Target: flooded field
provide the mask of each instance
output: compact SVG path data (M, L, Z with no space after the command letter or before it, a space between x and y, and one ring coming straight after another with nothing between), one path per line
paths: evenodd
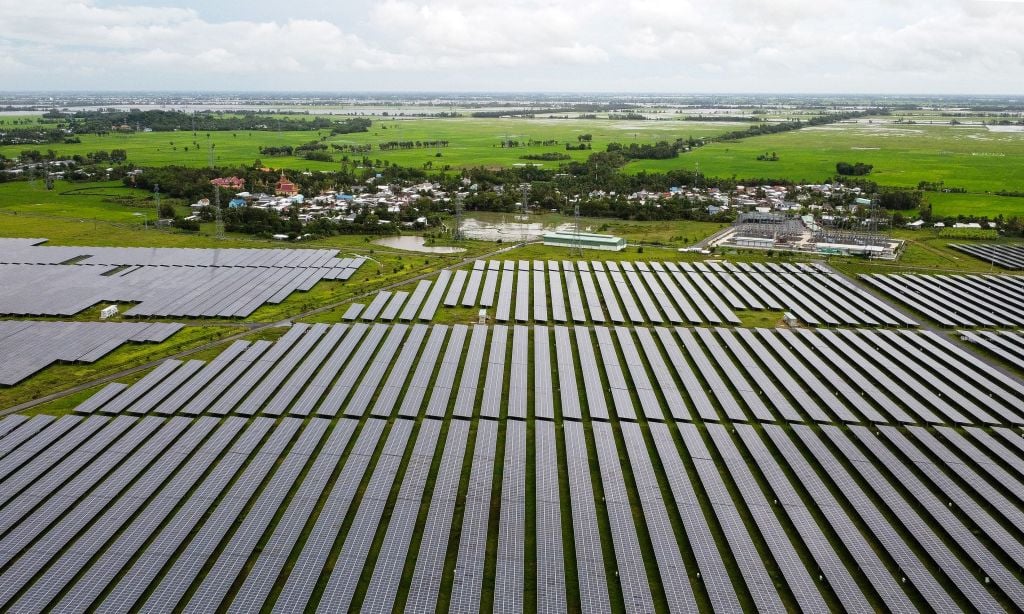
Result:
M573 226L571 223L556 224L545 224L538 222L518 221L486 222L472 218L468 218L463 221L463 232L467 238L479 240L514 242L530 241L540 239L543 234L559 230L571 230Z
M374 244L397 249L424 253L447 254L460 253L466 251L464 248L445 246L429 246L425 244L425 240L422 236L411 235L407 236L401 236L384 238L373 241Z

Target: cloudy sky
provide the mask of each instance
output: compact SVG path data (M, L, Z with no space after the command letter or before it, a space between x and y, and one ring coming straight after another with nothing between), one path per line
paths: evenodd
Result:
M669 92L906 93L1024 94L1024 0L341 0L248 0L244 2L161 0L0 0L0 90L168 90Z

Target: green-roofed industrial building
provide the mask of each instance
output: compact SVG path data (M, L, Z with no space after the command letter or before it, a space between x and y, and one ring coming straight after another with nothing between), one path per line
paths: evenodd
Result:
M570 248L578 246L585 249L592 249L610 251L622 251L626 246L626 239L610 235L587 233L577 233L570 231L556 231L544 235L543 240L544 245Z

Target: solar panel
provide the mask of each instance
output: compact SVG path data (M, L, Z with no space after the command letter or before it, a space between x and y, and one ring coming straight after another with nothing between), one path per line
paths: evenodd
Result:
M493 304L494 296L497 286L499 272L497 268L497 261L490 261L488 270L487 270L479 302L480 307L491 307Z
M183 609L187 612L205 612L216 608L223 601L249 556L255 551L257 545L326 431L329 421L313 418L303 430L290 450L279 462L275 471L249 511L229 539L221 556L214 560L208 557L207 564L214 563L204 572L201 582Z
M502 468L502 484L496 565L494 581L494 602L511 611L522 611L524 602L524 565L526 498L526 422L510 420L505 422L504 461ZM538 535L538 542L550 540L552 536Z
M626 316L635 324L639 324L644 322L643 316L636 303L621 271L617 262L609 261L605 263L613 286L618 292L619 297L626 312Z
M354 445L306 539L276 600L274 607L288 611L299 611L305 608L322 573L341 526L344 521L353 498L367 468L385 426L385 421L369 417L361 429Z
M406 611L428 612L434 611L448 547L451 525L454 515L463 461L468 441L469 422L453 419L449 424L444 450L435 480L433 493L430 494L430 505L423 531L419 534L421 538L418 556L407 594Z
M784 606L772 580L744 524L738 509L725 487L720 473L695 425L680 423L678 427L684 443L701 483L742 576L758 611L785 611Z
M647 573L643 559L621 468L611 425L603 422L592 422L592 426L608 518L623 597L627 610L650 612L654 610L653 599L647 579Z
M606 322L604 312L601 306L600 295L597 290L591 273L585 262L580 261L579 268L580 283L582 287L582 294L585 299L591 322L600 323ZM575 277L571 270L567 270L565 274L567 287L570 287L570 299L572 298L570 277ZM575 320L581 322L585 320Z
M535 324L533 339L534 387L533 399L534 403L534 417L548 419L554 420L553 389L551 377L550 340L549 328ZM511 404L509 412L511 415Z
M345 415L352 416L360 416L364 414L377 388L394 359L395 354L405 338L407 327L403 325L394 325L391 329L384 343L369 365L360 382L353 392L352 397L345 409Z
M751 515L797 602L804 611L823 611L828 608L807 568L803 565L797 551L762 490L758 486L753 474L723 425L712 424L707 426L708 432ZM836 591L848 599L842 602L853 607L861 606L870 608L832 549L826 545L811 547L812 555ZM826 542L812 518L804 517L802 522L796 514L794 504L800 501L787 483L776 482L780 489L774 492L790 517L801 537L811 537L822 542Z
M410 421L398 420L392 424L383 452L378 458L370 479L337 557L335 564L319 601L318 611L347 611L350 604L372 543L380 525L380 521L413 426Z
M559 383L558 383L561 405L562 417L578 420L582 419L580 400L575 371L576 361L572 352L572 344L568 328L560 326L554 326L557 368Z
M474 268L470 274L461 303L465 307L472 307L478 304L478 297L483 274L483 261L475 261Z
M302 423L298 418L284 418L274 429L266 443L251 459L241 475L210 515L204 519L199 529L174 561L168 571L147 598L142 607L146 609L160 607L179 602L190 585L196 578L214 551L239 520L239 515L259 487L271 472L289 441L293 438ZM170 557L171 550L164 555L150 546L131 570L152 567L141 563L151 557ZM140 592L149 583L129 582L130 575L123 577L117 588L124 586L133 592ZM107 595L109 601L114 595Z
M770 387L770 382L750 382L723 349L709 328L696 328L696 332L725 377L725 381L729 382L739 395L747 409L760 421L773 421L774 417L759 396L765 390ZM725 392L724 383L720 389L716 388L721 380L715 381L717 377L712 371L704 374L711 384L713 389L720 394L720 400L726 396L733 398Z
M247 574L244 582L232 599L227 611L233 614L240 614L261 607L266 601L289 554L294 548L306 523L311 515L335 468L338 464L356 426L356 421L339 420L316 457L262 550Z
M347 364L316 410L317 414L323 416L336 416L356 386L357 381L371 363L371 358L376 351L380 341L388 330L388 326L383 324L374 324L358 348L351 356ZM398 329L404 331L404 327Z
M453 415L461 417L471 417L475 407L480 370L484 362L484 349L487 338L488 327L477 325L473 327L473 331L459 380L458 393L456 397Z
M457 269L452 278L451 285L444 299L444 305L447 307L453 307L458 305L461 294L465 284L466 279L469 273L463 269Z
M599 261L593 261L594 266L593 275L597 282L609 319L614 323L619 324L626 323L614 292L612 283L604 269L604 265ZM581 274L581 278L586 287L589 275L585 275ZM595 310L591 308L591 319L596 322L601 321L594 317ZM592 288L585 288L589 292Z
M664 398L670 413L674 419L690 419L690 414L676 384L671 372L667 366L649 329L643 328L636 328L635 332L640 342L643 352L658 383L658 388ZM659 411L657 419L660 420L664 418Z
M644 518L654 551L658 569L670 610L676 612L697 612L698 608L674 531L655 474L639 425L632 423L621 423L622 435L637 488L637 494L644 512Z
M431 286L430 280L421 280L417 285L400 315L400 319L404 321L410 321L416 318L417 313Z
M248 421L237 417L228 417L223 424L161 492L162 496L149 505L146 513L136 517L131 524L103 554L65 594L55 609L60 610L93 603L138 550L172 513L178 504L214 463L214 467L195 493L196 497L186 504L184 511L202 510L207 508L270 428L272 419L254 418L250 427L231 449L233 453L226 455L219 463L220 454ZM117 605L123 609L130 608L137 599L138 594L123 589L119 594L116 590L110 605ZM187 517L177 516L175 521L167 526L167 531L181 530L180 523Z
M96 497L99 501L86 501L41 539L13 565L6 572L0 603L6 603L38 570L38 562L49 558L49 554L67 548L62 557L55 557L53 563L37 581L10 607L15 610L43 608L71 581L82 567L120 528L124 519L131 517L162 484L173 471L182 464L217 424L214 418L200 418L174 444L173 448L160 455L159 462L153 463L143 475L72 544L68 546L72 536L80 531L87 515L82 513L83 508L91 508L90 512L96 512L108 501L100 495ZM168 443L188 422L182 418L166 424L158 436ZM120 480L127 476L123 473L110 478Z
M409 293L404 291L395 291L391 298L380 315L380 320L389 322L392 321L398 317L399 312L409 295Z
M581 368L589 416L594 419L608 420L609 416L599 369L588 328L582 327L577 327L574 329L577 346L578 359Z
M362 313L362 319L366 321L373 321L378 317L393 294L389 291L379 291L373 299Z
M980 489L984 507L946 475L938 464L932 462L904 435L893 427L881 426L878 431L907 458L941 491L948 501L956 505L1001 549L1019 566L1019 561L1024 561L1024 548L1009 533L989 511L995 509L1005 517L1024 522L1024 514L995 490L983 487ZM985 481L968 467L964 467L961 476L972 476L984 485ZM877 441L871 435L857 430L855 434L863 441L874 443ZM940 447L936 439L930 438L934 445ZM931 436L925 431L925 442ZM895 460L899 464L903 465L903 460Z
M432 320L443 296L444 292L451 277L451 272L448 270L442 270L438 275L429 294L425 300L422 309L419 314L419 320L428 321Z
M558 469L560 464L557 453L555 425L551 422L539 421L534 424L536 470L535 503L537 597L538 611L555 614L567 611L562 536L560 495Z
M677 328L676 332L686 350L688 357L693 363L697 371L703 378L729 420L743 421L747 419L746 415L730 389L708 358L694 334L694 330L703 331L707 329L689 329ZM685 377L684 382L691 378Z
M415 526L441 427L440 421L424 420L421 425L388 525L361 607L366 611L385 612L392 611L398 590Z
M401 346L401 352L396 360L391 366L391 370L377 398L371 411L372 415L380 417L390 416L397 400L402 391L406 389L405 384L413 363L419 355L421 345L427 331L427 326L418 323L412 329L409 336ZM437 344L435 348L439 350L440 345ZM445 330L441 328L442 336Z
M850 463L884 501L894 515L915 538L936 564L973 605L984 611L991 611L997 607L996 602L981 583L974 578L939 538L913 507L897 494L894 488L882 475L860 452L848 437L832 427L825 426L823 432L847 458L857 458L858 462ZM931 498L927 496L919 482L914 477L910 482L902 482L931 515L939 514L939 518L950 512L941 504L936 506ZM968 537L960 529L958 521L953 521L953 525L944 525L943 529L967 551L969 555L979 556L973 544L967 544ZM985 561L977 561L988 574L1001 584L1000 578L1006 576L1001 564L989 564ZM909 478L909 474L899 473L901 481ZM886 465L890 471L898 467Z
M825 422L830 419L793 377L774 357L749 328L734 331L719 328L718 332L754 381L767 395L784 419L791 421L798 421L802 419L783 394L782 390L787 391L812 420ZM792 359L784 364L793 369L806 382L814 382L809 384L815 392L827 399L826 404L834 409L843 420L854 421L854 417L831 392L826 389L802 364ZM753 358L758 357L768 370L766 374ZM768 373L778 380L781 390L770 380ZM750 352L740 343L741 338L750 348Z
M591 479L589 456L586 445L583 424L575 422L564 422L563 426L570 499L580 598L583 612L609 612L611 608L595 500Z
M677 509L696 561L711 604L715 612L741 612L742 610L710 527L701 510L695 489L689 478L667 425L653 422L649 427Z
M497 421L481 420L477 424L476 440L463 512L461 534L450 599L450 612L479 612L484 573L491 495L494 457L497 441Z
M518 272L516 283L515 306L515 320L518 322L525 322L529 320L530 306L530 271L524 270L521 266Z
M501 325L494 325L492 329L487 369L479 413L483 417L498 418L501 412L507 341L508 327ZM521 377L520 406L514 411L523 414L519 417L525 418L525 378L526 366L525 359L517 370L513 364L513 372L519 371ZM522 328L524 339L526 332L525 327L515 327ZM457 410L463 407L457 406Z

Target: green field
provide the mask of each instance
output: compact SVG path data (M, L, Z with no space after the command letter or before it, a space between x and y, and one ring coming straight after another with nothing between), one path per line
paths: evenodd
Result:
M78 183L55 181L53 190L46 190L44 183L40 180L11 182L0 184L0 213L13 213L70 218L85 221L109 222L142 226L156 219L156 205L150 194L142 190L126 188L121 181ZM179 205L178 212L187 215L187 208Z
M262 131L206 132L159 132L98 135L80 134L81 143L0 147L0 154L13 158L26 149L55 150L60 158L101 150L126 149L130 161L141 166L181 165L199 167L208 165L210 145L214 148L217 165L250 165L259 158L266 166L304 170L336 170L343 154L329 150L339 162L317 162L294 157L260 156L260 146L295 146L325 137L328 144L375 144L374 150L366 155L371 158L417 168L430 161L436 169L448 164L453 167L504 166L531 161L521 159L522 155L550 152L566 153L577 160L584 160L592 151L565 151L565 142L576 144L578 135L592 134L594 150L603 150L609 142L650 142L690 137L706 137L744 128L749 124L725 122L641 121L537 119L496 119L459 118L445 119L376 120L368 132L330 136L328 131L286 132ZM449 146L440 150L428 148L399 151L379 151L375 145L383 141L449 140ZM507 139L524 142L530 140L558 140L558 145L509 148L502 148L501 143ZM545 167L554 168L558 162L542 162ZM361 158L363 154L347 154L353 158Z
M971 192L1024 191L1024 177L1018 170L1024 162L1024 133L996 133L979 126L900 125L873 123L845 123L713 144L682 155L678 159L634 162L627 167L628 171L664 171L680 167L692 169L699 165L700 171L709 176L748 178L784 179L801 182L819 182L834 176L836 163L842 161L871 163L875 169L865 178L883 185L915 187L922 181L944 181L946 186L964 188ZM776 151L779 161L757 161L757 155Z
M1000 215L1007 217L1024 215L1024 198L998 196L990 194L952 193L942 193L930 192L925 195L926 200L931 204L933 216L939 217L963 215L968 216L985 216L994 217Z

